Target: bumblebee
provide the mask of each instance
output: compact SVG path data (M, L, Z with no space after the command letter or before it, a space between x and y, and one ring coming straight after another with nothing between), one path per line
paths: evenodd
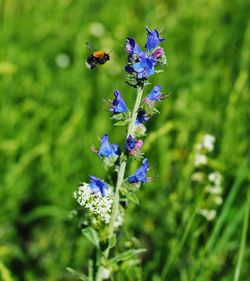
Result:
M92 69L96 67L96 66L100 64L100 65L104 64L108 61L110 60L110 55L104 51L100 50L98 51L92 50L94 49L90 47L89 43L86 43L88 47L93 53L87 57L86 64L87 68Z

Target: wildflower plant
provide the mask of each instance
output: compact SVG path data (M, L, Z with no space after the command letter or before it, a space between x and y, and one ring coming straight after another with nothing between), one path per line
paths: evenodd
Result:
M200 196L200 201L199 205L197 209L197 213L204 217L208 222L214 220L217 214L217 210L219 206L223 203L222 192L222 182L223 178L220 172L214 169L212 165L209 157L209 153L213 152L214 148L215 138L213 135L208 134L204 134L198 142L195 147L195 151L194 160L195 171L192 175L192 181L198 185Z
M138 45L134 38L128 37L126 41L126 52L128 56L127 63L124 70L128 73L126 82L137 90L134 106L131 110L127 106L123 96L117 88L114 92L114 98L108 100L109 110L111 114L111 118L116 126L127 126L126 133L123 144L119 145L112 143L107 133L100 140L100 146L93 149L110 172L115 175L114 181L105 181L95 176L90 176L89 181L81 184L75 192L74 196L79 205L78 211L81 221L82 232L97 248L97 254L94 260L90 262L88 276L74 271L73 269L67 269L83 280L98 281L109 279L114 280L116 272L121 268L120 263L136 259L136 255L144 251L144 249L130 249L121 253L116 253L114 248L116 244L117 234L123 222L125 211L125 207L129 201L138 203L138 199L136 193L141 187L149 181L148 173L149 167L148 159L144 155L142 151L143 147L143 137L145 137L147 121L152 117L159 112L156 108L156 104L168 96L161 93L162 86L158 85L151 86L149 82L149 77L160 71L159 67L167 63L164 50L159 46L164 40L156 29L152 31L146 26L147 36L144 50ZM131 174L127 174L127 167L130 159L135 159L140 163L138 168ZM150 90L144 95L144 87L150 85Z

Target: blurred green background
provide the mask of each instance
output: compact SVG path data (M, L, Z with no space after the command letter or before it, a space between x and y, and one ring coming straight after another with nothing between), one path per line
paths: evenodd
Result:
M28 1L0 0L0 99L1 103L0 136L0 216L0 279L4 281L21 280L76 280L64 269L69 266L80 271L86 270L88 257L94 253L92 247L81 234L76 224L69 217L69 213L77 206L72 196L80 181L88 181L88 174L105 178L105 172L98 158L89 150L92 144L98 145L98 138L107 132L111 135L112 142L123 143L125 134L124 128L113 127L104 100L113 96L114 89L119 89L129 106L133 104L135 91L124 83L126 56L124 50L126 35L134 36L142 46L145 41L145 26L162 29L162 36L167 39L163 44L168 60L168 65L163 73L154 76L151 81L162 85L165 92L171 92L171 97L159 105L160 115L150 120L145 148L151 167L150 173L154 180L144 186L140 194L140 206L130 205L120 240L125 241L137 236L141 247L147 248L148 252L142 256L142 280L165 281L205 281L214 280L227 281L234 280L235 270L240 267L240 281L248 281L250 274L249 231L247 227L247 191L249 187L250 96L249 85L250 55L250 2L246 0L203 0L114 1L83 1L61 0ZM197 215L191 220L196 199L191 180L193 168L191 160L195 141L202 132L213 134L216 138L216 148L213 154L214 167L223 174L223 204L218 209L218 214L214 222L207 222ZM84 41L91 41L96 48L112 51L112 61L90 72L85 66L85 60L89 53ZM129 272L118 280L136 280ZM238 259L239 249L243 250L243 260Z

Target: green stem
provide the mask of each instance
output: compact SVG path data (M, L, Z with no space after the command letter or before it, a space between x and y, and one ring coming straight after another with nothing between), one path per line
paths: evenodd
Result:
M117 215L119 207L119 191L123 181L127 162L126 160L123 160L120 165L118 172L117 182L116 187L114 198L112 211L111 215L111 219L109 227L109 238L113 236L114 230L115 219ZM135 123L137 115L141 102L143 92L143 88L138 88L137 95L134 107L131 118L131 120L128 126L127 137L134 134L135 128Z
M115 229L115 220L117 216L119 209L119 204L120 196L119 192L124 179L125 169L126 171L127 159L122 159L118 171L117 180L114 197L112 210L111 214L111 218L108 231L108 237L110 238L114 235ZM141 102L143 93L143 87L138 87L137 90L137 95L130 121L128 127L127 133L127 137L134 134L135 130L135 123L138 111L140 107ZM101 281L103 280L101 272L102 267L100 265L97 274L96 281ZM102 254L105 259L108 259L109 255L109 249L108 247L104 253L102 253Z
M240 249L239 251L237 264L234 276L234 281L239 281L241 268L243 261L244 254L246 247L247 236L249 217L250 199L250 194L249 189L247 195L247 200L245 210L245 215L243 225L241 240L240 245Z

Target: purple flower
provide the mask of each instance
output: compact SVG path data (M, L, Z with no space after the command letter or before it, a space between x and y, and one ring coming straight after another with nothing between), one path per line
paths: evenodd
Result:
M160 38L158 31L155 29L151 32L148 27L146 27L147 33L147 37L146 48L147 52L150 52L156 48L161 42L165 40L166 39Z
M137 115L136 121L135 123L136 125L144 123L149 120L149 118L146 114L146 111L143 109L139 110L139 111Z
M162 97L161 92L162 87L159 85L155 85L157 86L154 86L153 90L146 96L145 100L146 104L148 102L150 102L148 103L157 101L161 100Z
M165 54L163 48L160 48L160 47L156 49L155 50L152 55L155 59L157 59L161 57Z
M145 158L144 160L143 158L142 164L135 172L135 173L128 178L129 183L136 183L140 182L143 183L147 182L147 178L146 173L149 168L149 165L147 161L147 158Z
M145 78L149 76L154 74L155 73L154 66L156 63L156 59L152 56L153 57L148 57L144 52L142 56L141 54L140 60L134 64L133 65L133 69L137 74L137 78L140 79Z
M143 143L143 141L142 140L138 140L138 141L135 139L130 135L129 135L126 141L125 146L126 149L130 155L134 155L135 156L137 154L141 147Z
M129 37L127 37L126 42L126 50L128 54L132 56L135 55L139 56L142 52L143 53L140 47L133 38Z
M110 144L108 139L108 135L106 134L102 137L101 141L101 145L98 154L100 158L106 158L104 157L113 158L113 157L117 158L121 153L119 146L115 144Z
M90 182L91 180L90 186L91 190L96 194L98 194L100 192L103 197L107 196L106 195L107 187L108 186L107 183L106 183L100 179L93 176L90 176Z
M120 92L117 90L115 90L114 95L115 97L113 101L112 100L112 105L110 109L109 110L115 114L119 113L123 113L128 111L128 109L124 101L121 96Z

